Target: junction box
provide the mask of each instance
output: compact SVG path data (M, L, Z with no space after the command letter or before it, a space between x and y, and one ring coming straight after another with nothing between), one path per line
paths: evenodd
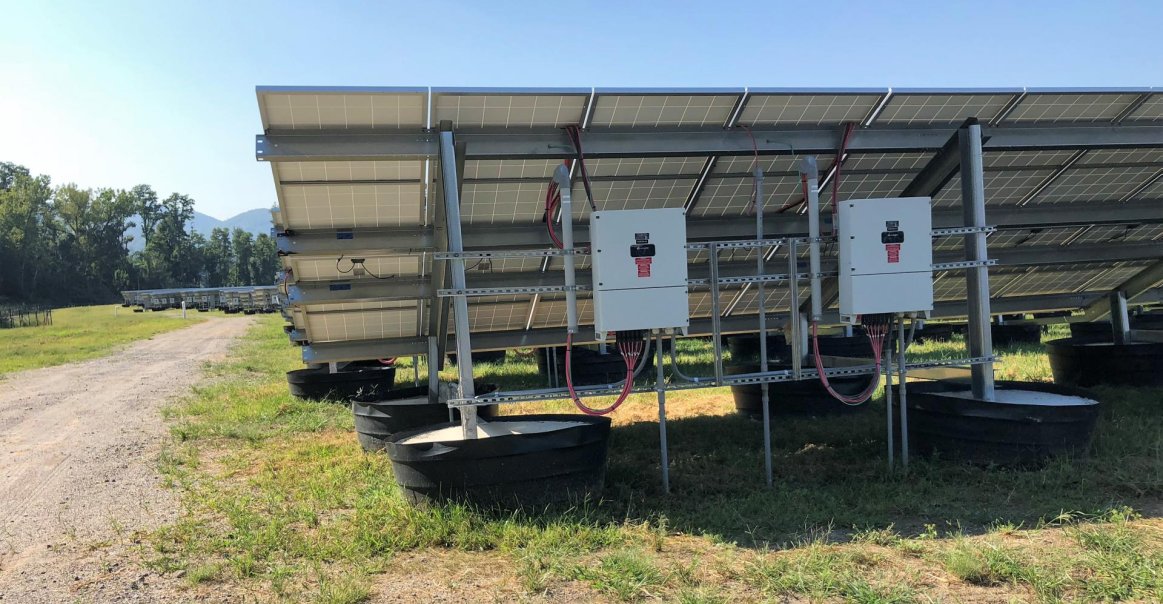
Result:
M605 340L608 333L620 331L678 328L684 332L689 325L687 278L686 226L684 209L670 208L593 212L590 218L590 229L595 330L599 340Z
M929 312L933 307L931 201L928 197L852 200L840 202L838 212L839 274L839 313L843 323L857 324L862 314Z

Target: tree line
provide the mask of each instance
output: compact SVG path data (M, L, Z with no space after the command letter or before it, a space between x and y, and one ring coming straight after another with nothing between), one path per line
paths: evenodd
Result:
M83 189L71 183L54 187L47 175L33 175L26 167L0 161L0 299L57 304L99 303L120 300L120 290L180 287L214 287L273 283L279 266L274 239L266 234L253 235L241 229L214 228L208 236L186 229L194 215L194 199L176 192L163 199L148 185L139 185L127 190L106 188ZM139 225L145 245L141 251L130 251L131 234L126 232Z

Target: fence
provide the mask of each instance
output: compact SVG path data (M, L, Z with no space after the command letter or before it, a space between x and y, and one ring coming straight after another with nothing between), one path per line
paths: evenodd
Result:
M52 308L37 306L0 306L0 329L8 328L52 325Z

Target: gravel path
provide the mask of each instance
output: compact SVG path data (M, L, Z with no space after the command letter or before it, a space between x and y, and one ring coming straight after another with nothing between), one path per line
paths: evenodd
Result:
M4 602L174 602L176 577L160 577L133 563L134 531L148 530L175 519L178 511L175 493L162 487L157 468L157 455L166 432L159 410L170 400L185 393L200 379L203 362L222 358L233 341L253 323L250 319L213 319L142 341L104 358L14 374L0 382L0 600ZM187 592L175 599L199 599L196 594Z

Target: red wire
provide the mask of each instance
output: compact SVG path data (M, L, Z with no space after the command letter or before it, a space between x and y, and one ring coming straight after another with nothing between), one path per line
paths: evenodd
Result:
M753 160L750 170L753 173L759 161L759 153L756 140L750 128L743 124L742 127L750 138L753 148ZM748 205L745 210L745 214L753 214L755 210L755 204L757 203L756 194L756 186L753 179L751 197Z
M627 375L622 391L617 399L611 406L602 409L592 408L584 404L576 392L573 385L571 367L572 333L567 333L565 360L565 375L568 392L576 407L585 414L598 416L610 414L617 409L626 400L633 388L634 371L637 361L643 350L641 341L630 343L619 343L618 347L627 368Z
M836 171L832 183L832 209L834 218L837 211L837 197L840 179L840 168L852 132L857 124L849 122L845 127L845 131L833 165ZM787 204L775 211L781 213L787 210L803 205L807 200L807 178L805 174L802 178L802 197L796 202ZM836 223L834 219L833 224Z
M881 328L876 325L870 325L866 327L870 341L872 345L876 369L875 377L866 390L855 396L844 395L835 391L830 384L825 372L819 350L817 327L817 322L813 321L811 325L813 348L814 363L821 382L830 395L834 398L849 406L859 405L870 399L880 384L881 351L883 344L883 335L876 335L881 333Z

